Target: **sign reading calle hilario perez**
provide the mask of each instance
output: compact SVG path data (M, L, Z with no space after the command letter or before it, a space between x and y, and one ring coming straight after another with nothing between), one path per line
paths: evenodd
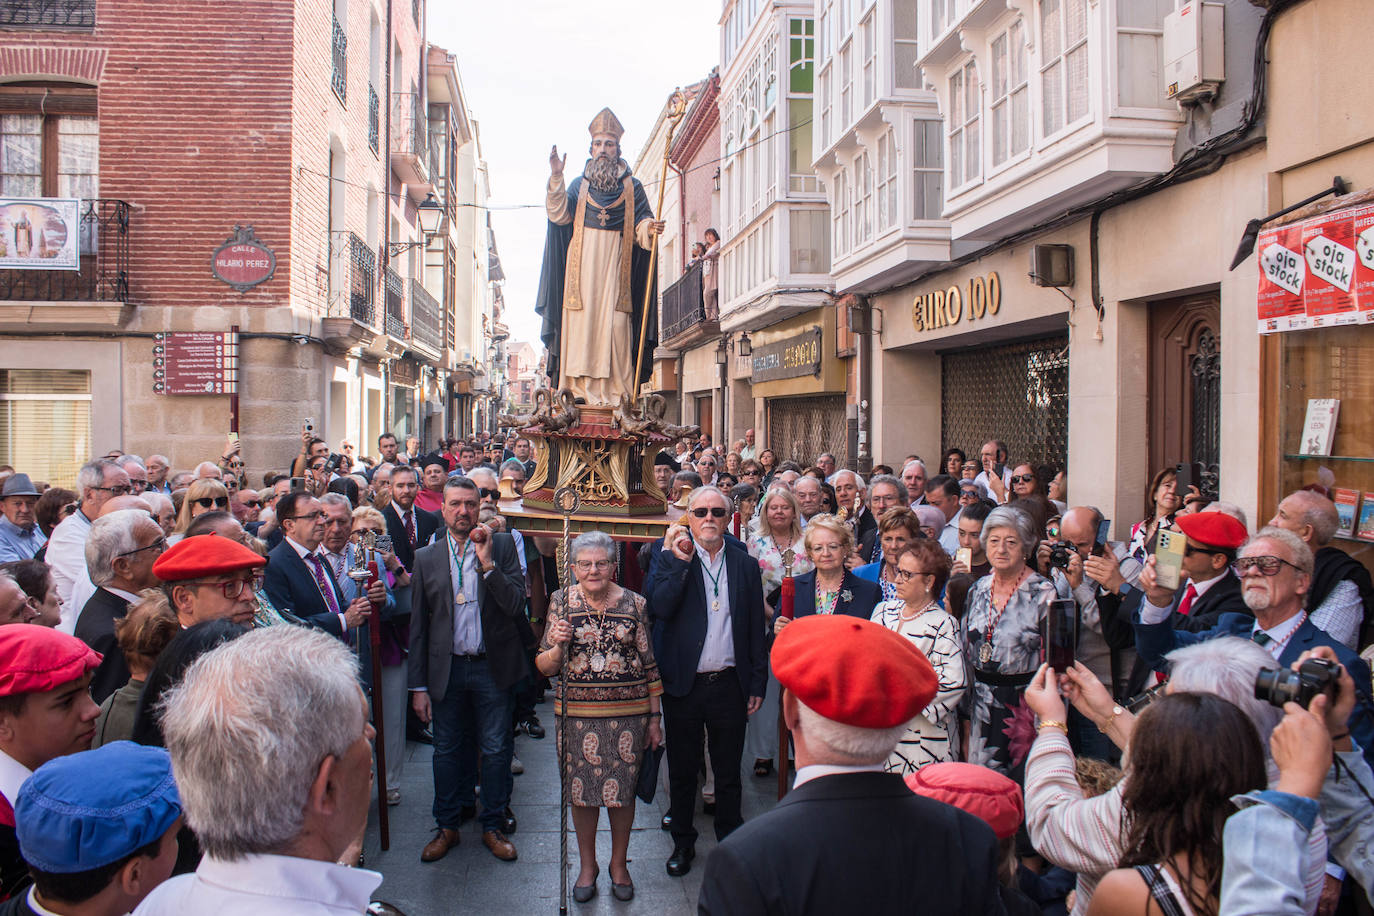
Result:
M272 278L275 271L276 261L274 252L254 236L254 227L236 225L232 236L216 249L212 258L212 274L241 293Z

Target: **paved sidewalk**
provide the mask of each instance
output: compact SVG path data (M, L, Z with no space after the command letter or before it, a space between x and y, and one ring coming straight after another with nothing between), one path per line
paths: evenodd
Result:
M557 914L559 896L559 781L556 767L552 704L547 702L537 708L548 735L537 741L522 735L516 738L515 750L526 771L515 779L512 807L520 825L512 838L520 854L516 863L499 862L484 847L476 820L463 825L461 845L437 863L421 863L418 854L433 834L431 747L408 743L401 804L390 809L390 850L382 853L374 801L365 842L366 866L386 876L374 897L392 903L409 916L458 913ZM651 805L639 803L629 847L630 872L636 886L636 898L627 905L612 898L607 870L610 845L609 827L603 814L598 839L598 856L601 866L598 896L585 905L568 901L571 914L653 914L659 916L694 913L705 861L716 844L710 818L697 810L695 824L700 834L693 870L682 879L667 876L664 863L672 851L671 837L658 826L669 805L665 778ZM765 779L753 776L752 761L745 761L743 809L747 821L775 804L776 774ZM570 883L577 875L576 843L569 822Z

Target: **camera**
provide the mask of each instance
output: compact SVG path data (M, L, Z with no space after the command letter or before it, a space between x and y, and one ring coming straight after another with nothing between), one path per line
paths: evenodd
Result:
M1050 566L1065 569L1069 566L1070 559L1074 551L1070 546L1064 543L1055 543L1051 545L1049 555L1049 562Z
M337 454L330 454L324 466L325 473L333 474L337 473L344 460L344 456Z
M1334 702L1338 688L1340 665L1322 658L1310 658L1301 664L1296 672L1289 669L1264 669L1257 674L1254 691L1255 697L1281 708L1288 702L1296 702L1305 709L1317 695L1324 693Z

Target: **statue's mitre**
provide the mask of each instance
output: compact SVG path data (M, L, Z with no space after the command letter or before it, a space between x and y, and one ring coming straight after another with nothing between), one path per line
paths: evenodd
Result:
M603 108L595 117L589 125L589 132L593 137L599 134L608 134L613 136L618 143L624 133L624 128L612 111L608 108Z

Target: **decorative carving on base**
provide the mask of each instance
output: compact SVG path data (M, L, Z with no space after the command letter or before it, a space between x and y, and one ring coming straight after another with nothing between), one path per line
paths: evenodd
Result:
M529 414L518 415L508 414L499 414L497 418L498 425L504 428L518 428L535 427L548 431L559 431L568 429L579 422L580 410L571 391L565 388L555 393L546 388L538 388L534 393L535 411Z
M549 428L548 417L521 430L535 445L535 470L525 487L524 504L539 509L555 510L554 493L563 488L572 489L581 499L581 513L608 516L658 515L665 511L666 498L653 478L654 454L670 440L643 425L645 418L629 410L623 402L620 408L574 405L569 398L563 402L560 420L572 413L573 421L564 427Z
M636 409L627 395L622 396L619 407L612 414L617 427L630 434L659 433L671 439L700 436L701 430L699 425L678 426L667 424L665 417L666 411L666 399L660 394L650 394L642 397Z

